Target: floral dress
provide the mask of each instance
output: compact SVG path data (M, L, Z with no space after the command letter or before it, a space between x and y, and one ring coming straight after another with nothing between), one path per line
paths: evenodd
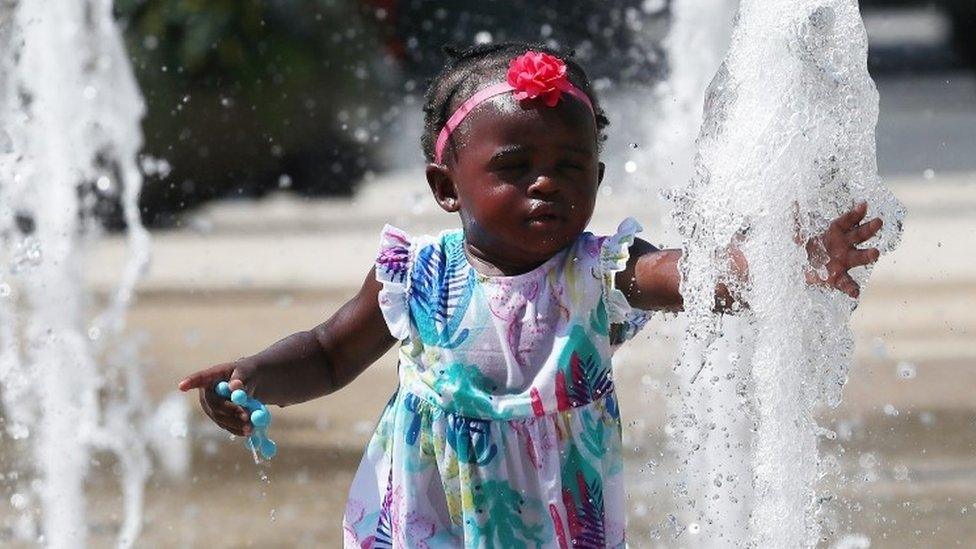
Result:
M619 412L612 379L610 359L615 345L632 336L647 321L643 313L630 308L623 294L614 287L614 274L625 267L631 242L641 226L628 217L613 236L601 237L583 232L574 243L528 273L512 276L483 276L465 259L462 231L447 231L436 237L412 237L389 225L383 230L375 275L383 283L379 304L392 335L401 341L398 370L399 387L384 409L351 487L343 521L345 548L536 547L580 548L624 546L625 510Z

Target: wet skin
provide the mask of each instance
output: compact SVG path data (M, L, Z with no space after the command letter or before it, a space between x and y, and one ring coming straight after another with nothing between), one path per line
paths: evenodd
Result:
M456 130L445 150L445 164L428 164L426 175L436 201L446 211L459 213L464 231L466 252L476 270L486 275L516 275L533 269L572 243L585 229L592 215L605 166L599 162L595 122L588 108L574 99L564 96L556 107L547 107L536 101L516 101L511 94L503 94L483 103L474 109Z

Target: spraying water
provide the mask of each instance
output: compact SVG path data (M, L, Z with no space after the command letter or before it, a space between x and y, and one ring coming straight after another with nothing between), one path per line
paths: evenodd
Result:
M728 361L727 342L736 340L741 330L738 319L726 319L721 336L709 347L697 338L686 338L682 343L683 364L709 364L700 374L678 375L676 388L679 398L672 400L671 442L676 455L680 458L667 479L675 489L675 499L683 524L677 526L676 535L686 531L698 546L728 546L728 540L746 539L750 495L748 419L742 410L741 379L748 376L741 363ZM664 42L669 68L668 78L654 89L660 113L655 117L647 117L653 129L652 152L654 175L668 187L689 181L694 173L696 139L702 122L704 97L709 82L718 69L728 49L738 0L679 0L671 4L669 33ZM679 317L674 328L683 332L684 317Z
M667 182L687 181L692 176L697 133L702 121L702 107L708 83L717 70L728 47L731 36L732 20L738 5L738 0L677 0L670 6L670 25L668 34L662 44L668 60L668 77L657 86L655 93L660 112L654 117L647 117L654 135L651 144L652 166L658 179Z
M149 238L138 217L137 201L142 181L135 160L143 141L139 124L145 109L113 16L111 0L76 0L54 4L40 0L8 0L0 3L0 267L0 364L4 431L0 433L7 461L4 478L12 480L17 521L11 525L16 536L54 547L83 547L87 529L83 484L95 451L109 451L117 457L125 513L118 536L119 546L130 546L140 531L144 482L150 468L142 426L147 414L135 347L120 337L135 284L149 262ZM98 193L115 196L124 208L130 254L116 291L92 322L89 310L93 301L83 282L82 263L85 251L100 232L91 210Z
M742 0L729 51L707 91L693 178L673 192L676 225L683 238L682 290L688 323L681 373L688 378L682 396L692 401L686 405L689 445L689 496L705 527L728 524L722 513L739 503L737 493L750 492L748 524L738 524L729 532L714 527L705 544L792 547L817 545L821 532L817 519L818 435L827 433L814 420L818 407L838 405L854 347L849 323L853 302L842 293L808 286L803 280L809 257L801 243L826 230L828 222L862 199L869 203L870 215L884 218L886 227L870 244L888 252L898 243L904 210L877 177L874 131L878 113L878 95L866 69L867 40L855 0ZM716 391L725 378L736 396L718 406L705 406L711 414L736 414L747 418L751 440L694 413L702 407L701 391ZM741 334L731 334L713 309L716 283L728 284L749 308L739 311ZM737 242L749 262L749 282L742 285L730 271L729 245ZM752 477L742 484L733 472L741 455ZM695 468L696 453L711 447L710 468ZM859 268L852 274L859 283L867 282L868 270Z

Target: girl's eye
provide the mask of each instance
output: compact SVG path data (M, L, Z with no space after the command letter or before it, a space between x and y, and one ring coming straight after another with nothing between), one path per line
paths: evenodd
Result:
M523 171L527 169L528 165L524 163L513 163L495 167L495 171L506 173L514 173Z
M560 163L559 166L565 169L576 170L582 171L584 169L582 165L574 163L569 163L563 162L565 163Z

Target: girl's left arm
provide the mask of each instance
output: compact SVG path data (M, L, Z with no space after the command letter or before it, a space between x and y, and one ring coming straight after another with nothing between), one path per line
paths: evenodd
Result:
M860 288L849 273L850 269L876 262L880 254L877 248L860 249L856 246L876 235L883 225L878 217L862 223L867 211L867 204L863 202L832 221L826 231L805 243L809 261L806 277L807 284L836 288L853 298L859 297ZM684 308L680 288L680 272L678 266L683 252L679 249L659 249L642 239L635 239L630 248L630 254L626 268L616 274L615 285L624 293L632 307L647 310L680 311ZM729 245L733 272L742 280L748 280L748 264L744 255L734 244ZM736 300L724 284L716 286L716 310L728 310Z
M683 307L683 301L680 291L680 277L678 266L682 253L681 249L659 249L642 239L636 238L629 249L629 258L625 269L616 273L615 284L624 294L632 307L646 310L681 311Z

